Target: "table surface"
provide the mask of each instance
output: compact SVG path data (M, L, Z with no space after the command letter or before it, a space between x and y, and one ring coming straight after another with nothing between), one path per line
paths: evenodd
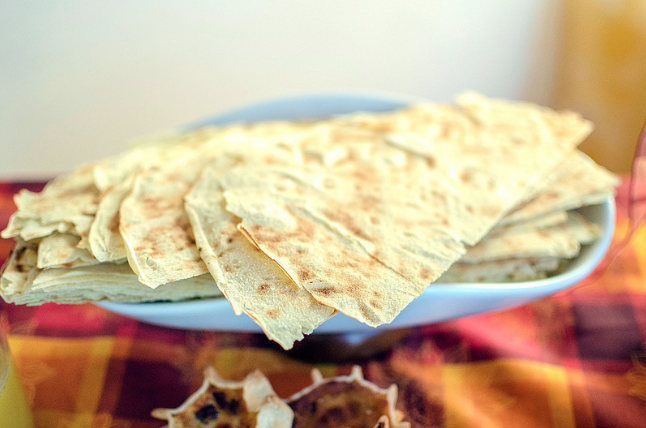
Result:
M107 428L158 428L165 424L149 415L156 407L176 407L200 386L204 366L211 365L226 379L240 380L255 368L263 371L280 397L286 397L310 384L310 371L316 366L325 377L349 373L353 364L360 364L367 379L383 387L396 383L399 388L398 404L414 427L639 427L646 422L646 236L641 228L617 256L605 260L595 274L570 289L518 308L399 331L389 349L376 355L339 362L314 361L303 352L285 352L259 334L189 331L152 326L112 313L91 304L73 305L46 304L38 307L17 306L0 301L0 325L9 330L9 341L39 428L78 427ZM42 183L0 183L0 228L4 228L13 209L12 195L24 186L38 191ZM618 213L614 246L628 231L626 184L625 180L617 195ZM0 240L0 263L6 258L13 241ZM308 337L301 344L307 349Z

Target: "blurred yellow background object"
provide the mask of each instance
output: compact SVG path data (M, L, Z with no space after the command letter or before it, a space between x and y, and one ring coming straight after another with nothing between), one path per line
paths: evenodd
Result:
M563 5L561 21L561 31L554 92L552 104L557 108L567 108L580 112L595 123L596 129L580 147L599 163L615 172L630 172L635 145L646 116L646 0L566 0Z
M11 355L8 343L4 331L3 327L0 323L0 428L34 428L30 406L27 401L22 383L15 363Z

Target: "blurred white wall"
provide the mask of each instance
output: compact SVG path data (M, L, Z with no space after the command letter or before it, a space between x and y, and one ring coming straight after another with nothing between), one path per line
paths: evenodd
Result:
M377 90L425 97L445 102L464 90L477 90L487 95L516 99L526 96L529 81L535 79L535 54L540 43L539 24L548 0L513 0L295 1L189 1L152 0L111 2L59 0L54 2L0 0L0 178L42 178L73 169L76 165L119 152L134 138L188 123L231 107L277 96L334 90Z

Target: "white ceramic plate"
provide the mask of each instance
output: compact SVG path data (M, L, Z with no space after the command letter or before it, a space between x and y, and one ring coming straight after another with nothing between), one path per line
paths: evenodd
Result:
M615 222L615 209L614 200L610 198L602 204L585 208L581 212L589 219L603 228L603 235L592 244L584 247L579 256L570 262L563 272L550 278L526 282L482 284L440 284L430 286L404 309L393 322L375 329L340 313L323 323L314 333L369 332L434 323L480 313L522 305L572 286L592 272L607 251L613 235ZM253 121L275 119L298 119L317 118L357 111L387 111L402 107L420 99L380 94L323 94L279 99L232 110L201 121L190 127L196 127L208 124L221 124L238 121ZM215 299L170 303L132 303L100 302L96 304L105 309L149 323L168 327L188 329L230 331L261 332L260 328L246 315L236 316L227 300Z

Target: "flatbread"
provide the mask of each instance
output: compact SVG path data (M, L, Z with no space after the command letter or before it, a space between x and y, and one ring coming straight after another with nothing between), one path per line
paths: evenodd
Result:
M387 129L389 142L397 147L425 157L434 164L446 183L462 197L468 211L473 214L465 230L455 229L456 234L468 245L475 244L510 210L533 190L533 184L554 167L592 131L592 124L571 112L558 112L531 104L490 99L474 94L466 94L458 98L458 106L450 106L422 104L393 113L374 116L373 123L364 126Z
M11 217L7 228L0 235L4 238L20 237L27 240L43 237L55 232L73 233L82 238L81 246L85 247L85 243L99 200L99 191L94 184L93 177L93 165L86 165L69 174L58 177L47 184L39 194L23 189L14 198L18 210Z
M572 258L578 254L582 243L588 243L597 238L601 232L600 227L586 220L583 216L570 212L566 223L539 229L520 230L515 232L491 236L487 237L474 246L467 249L466 253L459 261L465 263L481 263L485 261L498 260L512 258L530 258L557 257L567 259Z
M8 259L2 269L0 280L0 292L5 301L12 302L11 295L23 293L27 289L26 284L30 283L38 271L36 267L38 256L38 250L37 243L26 241L18 237L14 246L12 249Z
M337 167L324 167L311 163L300 168L272 167L254 161L253 166L235 168L225 174L222 181L227 203L226 209L242 219L238 227L251 241L284 269L294 282L311 293L320 302L374 326L389 322L434 279L462 254L464 247L444 228L438 226L433 239L417 232L421 228L433 227L433 212L420 213L421 201L410 205L384 202L384 193L412 202L419 199L410 197L410 184L415 188L429 184L402 173L411 165L403 164L396 168L383 169L358 162L342 163ZM364 144L358 143L355 153L374 148L375 141ZM364 155L369 159L380 161L400 161L391 157ZM425 164L423 160L410 158L418 165ZM390 248L382 246L392 237ZM391 151L386 145L382 145L383 150ZM386 217L388 222L379 222Z
M242 219L238 227L262 251L278 263L299 286L306 289L319 301L370 325L388 322L464 253L462 242L475 243L523 196L524 190L552 165L557 163L589 133L592 126L577 115L552 111L525 104L505 103L472 96L460 98L460 107L423 105L390 114L375 115L367 125L360 119L347 118L326 123L312 134L313 144L301 143L304 163L287 167L254 162L253 167L238 167L226 174L222 180L228 210ZM506 115L503 121L490 115L489 110L504 110ZM312 147L323 153L334 153L333 158L312 154Z
M55 232L76 234L81 237L80 247L89 249L88 235L103 192L118 185L134 172L155 165L163 164L203 145L224 134L240 129L240 124L222 128L208 127L190 132L175 133L165 137L147 138L146 142L127 152L98 162L82 166L68 174L62 175L49 182L41 192L37 193L23 190L14 197L18 209L12 216L7 227L2 233L3 238L21 237L26 240L41 238Z
M38 259L37 266L41 269L47 268L88 266L100 263L86 248L79 248L81 237L67 233L54 233L41 239L38 245Z
M18 304L35 305L51 302L62 304L75 304L105 300L131 302L180 301L197 298L215 298L223 296L212 277L207 274L151 289L138 281L136 276L127 264L102 263L97 265L77 267L63 267L40 270L36 265L38 256L36 244L32 242L18 241L4 269L0 284L0 293L5 301Z
M499 284L526 281L532 281L546 277L559 269L562 263L562 259L558 257L544 257L540 258L514 258L477 262L479 263L470 263L458 262L454 264L435 282L436 284L491 283Z
M562 230L576 239L581 244L590 244L601 236L602 232L602 228L598 225L589 221L581 214L575 211L568 211L568 221L561 226Z
M224 173L236 163L236 157L220 156L204 170L199 180L185 198L187 211L200 255L220 288L231 304L237 314L246 313L261 327L268 337L287 349L291 348L295 340L301 340L304 334L309 334L318 326L337 312L333 309L319 303L305 290L298 287L275 262L265 255L240 233L236 227L239 219L225 210L225 202L219 180Z
M240 128L236 126L218 128L210 127L183 133L168 133L156 136L152 136L139 141L134 148L123 154L110 158L98 163L94 169L94 180L96 185L102 192L101 197L94 220L91 227L88 239L91 251L100 262L119 261L127 257L125 243L119 230L120 218L119 210L124 199L131 193L135 178L147 170L162 168L166 165L175 163L179 160L185 159L187 154L203 149L208 150L213 148L223 136Z
M134 183L135 175L133 172L131 175L124 178L122 182L115 184L104 191L89 233L88 239L91 252L95 258L101 262L110 262L125 261L127 257L125 242L119 230L121 205L132 189Z
M102 264L87 267L72 269L47 269L40 272L34 279L30 289L29 299L37 304L49 301L68 304L73 303L95 302L105 300L119 302L150 302L183 301L197 299L220 298L222 294L210 275L203 275L162 285L154 289L141 284L126 264ZM17 298L15 303L19 303L21 299Z
M615 188L619 185L619 178L594 162L586 155L579 151L577 151L568 156L566 160L560 167L563 171L547 189L537 195L532 199L518 206L500 221L500 225L510 224L537 217L549 212L575 209L585 205L592 205L601 203L614 195Z
M160 166L184 157L188 153L206 147L223 136L238 129L238 124L225 127L207 127L185 132L170 132L159 135L148 136L134 143L131 149L123 153L105 159L95 165L93 169L93 179L96 186L103 193L128 179L130 175L139 171Z
M352 115L302 122L277 121L204 128L151 138L123 154L81 168L48 184L40 194L21 192L16 198L18 208L3 235L18 240L3 274L0 291L10 301L34 304L45 302L76 303L106 299L121 301L179 300L225 294L237 314L247 313L271 338L287 348L339 310L373 327L390 322L433 282L473 278L507 281L548 275L598 235L599 230L572 215L564 222L565 210L605 200L617 184L616 177L585 159L574 147L593 129L590 123L574 113L465 94L453 105L420 104L394 112Z
M196 247L190 222L184 208L184 196L190 189L207 160L207 156L188 152L185 156L165 165L144 170L136 176L131 193L122 201L119 213L120 218L119 229L125 244L128 262L142 283L154 288L164 284L208 273L208 269L202 260Z
M259 128L256 135L248 136L238 126L212 131L203 138L197 138L162 151L158 158L136 174L131 192L121 202L119 213L119 230L125 244L128 262L142 283L152 287L206 273L208 269L199 256L188 216L185 211L183 199L197 179L202 169L217 156L225 152L252 152L268 144L283 147L289 152L294 144L284 135L277 141L267 141L263 133L274 129L272 125L267 125L267 129ZM199 136L199 130L191 133Z
M567 211L558 211L554 212L549 212L537 217L517 221L512 223L504 224L499 224L492 228L489 232L483 239L494 236L506 234L511 234L520 232L533 231L561 224L566 223L568 219L568 215Z

